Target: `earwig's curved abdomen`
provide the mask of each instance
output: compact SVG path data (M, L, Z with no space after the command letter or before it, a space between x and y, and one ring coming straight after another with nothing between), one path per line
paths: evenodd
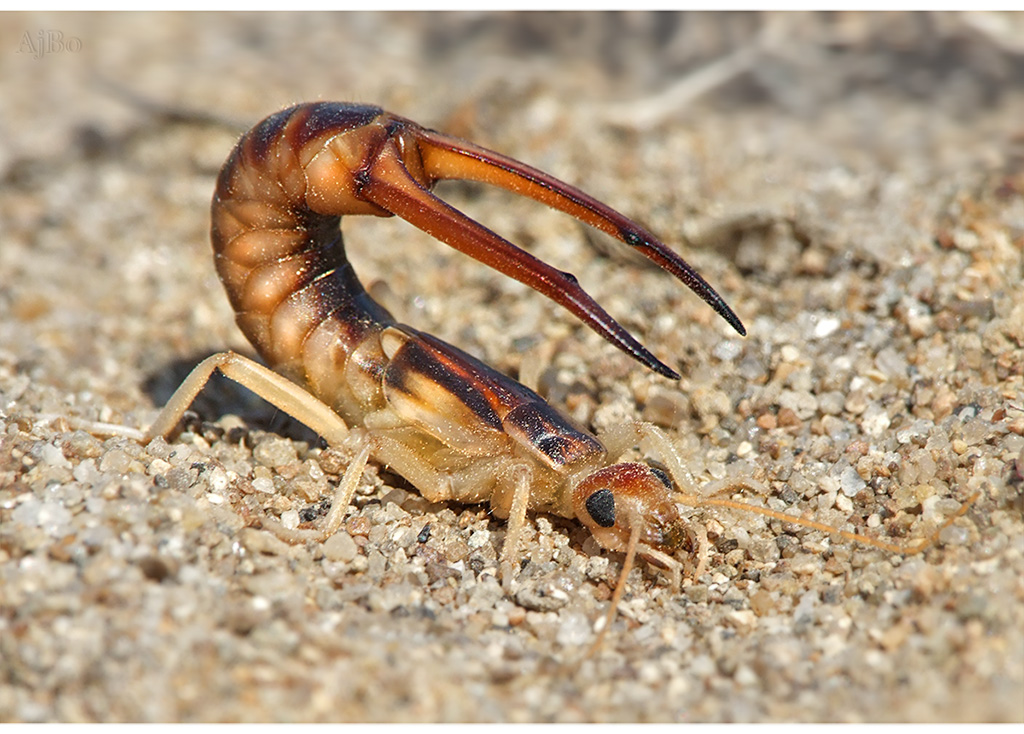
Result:
M240 328L268 365L309 386L347 419L358 420L380 400L366 398L380 392L367 378L381 373L385 363L378 339L367 337L394 322L390 314L368 296L345 257L339 216L346 213L391 216L387 211L354 196L359 167L372 157L366 146L382 143L389 133L382 124L377 136L365 129L387 115L378 107L331 103L299 105L266 118L241 139L221 171L212 205L212 239L217 270L226 288ZM354 391L352 382L363 383L362 390ZM354 165L337 165L339 157Z

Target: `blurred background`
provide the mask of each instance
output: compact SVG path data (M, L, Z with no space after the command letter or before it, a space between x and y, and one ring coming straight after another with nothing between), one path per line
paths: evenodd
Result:
M880 92L960 119L1020 89L1024 50L1019 15L990 13L691 13L355 13L337 14L5 14L0 36L4 51L3 171L15 160L62 149L65 142L108 138L143 125L146 118L133 96L158 105L248 125L255 118L296 101L320 98L371 101L438 125L459 124L468 132L499 127L509 111L527 112L527 124L543 125L543 107L592 108L594 128L616 123L629 130L693 118L701 105L725 108L767 104L788 115L820 116L836 101ZM31 126L18 124L21 116L34 120Z

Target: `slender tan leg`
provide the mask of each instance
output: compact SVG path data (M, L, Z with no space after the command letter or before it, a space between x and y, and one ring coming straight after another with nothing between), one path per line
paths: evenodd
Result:
M601 434L601 441L607 447L609 457L614 460L631 448L644 441L653 447L653 452L665 464L677 486L681 488L692 488L695 482L692 474L686 467L677 449L665 433L655 425L640 421L632 421L617 426Z
M189 375L174 393L147 432L148 440L170 434L215 370L219 369L224 375L245 387L276 407L298 420L320 435L331 445L341 444L348 437L349 431L344 421L332 409L295 383L252 360L232 352L222 352L214 355L201 362Z
M510 591L516 563L519 557L519 547L525 524L530 495L531 477L529 466L524 464L505 469L501 466L504 462L478 462L472 467L453 474L439 471L423 456L401 441L397 432L385 429L373 431L374 455L376 460L391 467L416 486L422 496L432 502L453 500L470 503L490 500L498 516L502 515L502 502L496 502L496 495L486 492L484 488L495 486L495 478L500 474L504 475L497 480L499 485L505 482L512 482L512 498L508 509L507 530L499 561L499 573L506 593ZM480 488L470 493L465 491L469 487Z
M424 498L431 502L442 502L456 499L453 495L450 475L433 467L426 458L411 448L392 432L385 430L373 431L375 446L374 459L381 464L387 466L411 483Z
M127 438L142 443L146 442L151 439L146 432L136 428L103 422L86 420L81 418L62 416L53 416L41 413L38 417L39 422L51 421L59 419L65 419L70 430L81 430L96 436L114 436Z
M640 423L638 429L644 439L649 442L666 466L677 486L682 490L692 492L695 482L692 474L686 467L678 451L666 434L659 428L649 423Z
M609 459L616 462L625 452L637 446L642 436L640 421L628 421L616 425L599 434L599 438L607 450Z
M641 546L640 554L649 561L655 561L662 566L657 569L669 576L669 587L678 592L681 588L683 565L679 560L658 550L648 546Z
M547 340L528 350L523 356L519 374L519 382L535 392L539 390L540 379L544 371L553 361L556 342Z
M702 576L706 568L710 553L710 545L706 528L702 524L687 523L687 531L690 537L691 541L696 547L694 554L697 559L696 567L693 569L691 577L695 582Z
M515 564L520 556L519 548L526 523L526 516L530 495L530 484L531 476L528 466L520 465L513 469L514 475L510 478L514 483L514 491L507 523L507 531L500 558L500 569L503 587L506 593L510 593Z
M364 435L360 440L361 447L347 468L336 489L330 512L320 528L302 529L290 529L285 527L278 521L271 518L263 518L262 523L267 529L281 539L290 543L300 543L309 541L322 542L338 531L360 481L364 469L369 458L372 443Z
M639 539L643 532L644 525L643 520L638 514L631 518L630 525L632 529L627 545L625 556L619 578L605 615L598 621L597 635L584 654L582 660L586 660L593 655L600 646L617 612L618 606L625 592L627 578L632 569L637 551L640 546ZM668 559L673 568L678 568L678 562L653 549L649 549L662 558Z

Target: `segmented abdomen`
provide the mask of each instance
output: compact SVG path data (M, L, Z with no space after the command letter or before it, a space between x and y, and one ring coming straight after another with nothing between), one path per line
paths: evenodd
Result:
M241 139L221 170L211 209L212 221L211 235L217 270L227 290L239 327L269 366L306 385L345 417L357 421L372 406L345 387L351 379L366 378L383 371L384 361L377 339L367 337L394 322L390 314L367 295L346 258L340 227L340 216L318 213L307 203L308 183L305 169L331 138L370 123L383 113L378 107L329 103L296 106L266 118ZM358 364L348 364L353 355Z
M535 486L533 506L571 515L567 496L553 491L562 476L601 460L605 450L598 441L568 422L532 391L443 341L401 325L365 292L346 257L340 227L341 214L392 215L363 197L362 190L382 149L415 124L374 107L341 103L315 103L296 106L266 118L241 139L222 169L212 205L212 239L217 270L227 290L239 327L270 367L304 385L352 425L363 423L371 412L437 440L469 459L507 455L515 447L537 465L536 484L545 485L541 472L550 473L551 498ZM418 166L417 154L406 151Z

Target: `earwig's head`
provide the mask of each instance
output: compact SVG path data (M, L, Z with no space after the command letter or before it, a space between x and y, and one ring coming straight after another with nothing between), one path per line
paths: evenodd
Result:
M670 482L665 474L642 463L623 463L604 468L585 478L573 489L573 506L577 518L586 525L599 543L607 549L620 552L625 551L631 533L638 522L642 524L639 543L671 555L683 545L687 537L684 525L672 496Z

